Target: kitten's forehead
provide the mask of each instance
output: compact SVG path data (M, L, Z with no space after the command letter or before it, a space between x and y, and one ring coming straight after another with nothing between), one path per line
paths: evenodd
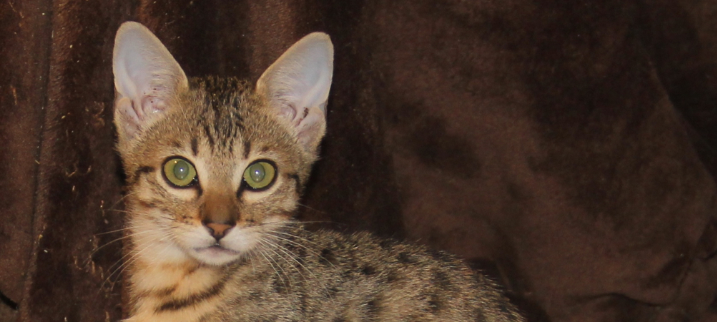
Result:
M238 177L251 162L261 159L266 159L275 163L283 174L297 174L303 181L308 175L308 165L313 161L312 156L306 153L298 143L296 137L284 120L280 118L264 97L254 91L254 87L247 82L233 78L225 79L210 77L191 79L189 90L169 101L170 106L165 117L151 126L144 134L140 134L140 142L135 149L128 150L122 155L128 165L132 167L131 171L147 166L157 168L168 158L176 156L185 158L194 164L203 183L211 185L235 185Z
M256 154L301 154L295 143L295 139L281 123L262 97L256 94L252 85L247 82L234 78L223 78L207 77L190 80L191 90L178 100L177 104L181 105L172 116L166 119L167 134L182 139L181 145L195 155L200 153L218 159L247 159Z
M214 153L227 152L234 154L233 150L239 146L248 146L247 123L252 122L252 115L247 110L256 109L256 102L247 102L247 93L237 92L245 88L238 87L233 91L225 87L214 88L210 86L202 86L191 94L190 101L184 103L195 111L194 117L195 125L192 132L204 141Z

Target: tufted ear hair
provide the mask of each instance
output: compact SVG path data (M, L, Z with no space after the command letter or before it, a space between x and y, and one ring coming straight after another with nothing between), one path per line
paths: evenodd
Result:
M131 141L139 133L148 127L165 113L170 99L188 88L188 81L182 69L173 57L156 36L140 23L134 22L125 22L119 28L116 35L113 56L113 64L114 82L117 95L115 101L114 121L118 129L120 141Z
M325 132L326 123L325 119L328 96L332 80L333 68L333 46L328 34L316 32L306 36L294 44L271 65L262 75L257 83L257 91L267 97L271 106L281 118L285 119L290 124L295 135L306 152L315 153L319 143Z

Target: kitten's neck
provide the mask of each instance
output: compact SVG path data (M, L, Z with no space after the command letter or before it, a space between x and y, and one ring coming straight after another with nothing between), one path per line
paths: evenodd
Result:
M251 262L250 258L228 265L216 266L204 264L176 249L177 253L173 253L174 249L156 241L148 244L134 237L130 252L136 256L129 268L130 291L132 318L125 322L156 322L199 321L204 316L215 311L224 304L223 299L228 298L224 292L246 292L260 284L244 277L258 274L262 275L272 267L260 261ZM245 280L241 288L234 287L224 288L232 280Z
M176 321L180 320L193 321L197 320L203 315L215 310L218 302L205 299L209 295L217 298L224 291L223 286L229 273L230 267L226 266L212 266L201 264L195 260L189 259L183 262L170 262L158 263L144 259L138 259L132 264L130 275L132 304L134 312L132 322L139 321Z
M182 307L190 304L191 300L197 296L211 290L226 274L227 266L210 266L199 262L195 259L190 257L160 231L142 226L151 224L139 217L133 220L129 225L133 228L131 241L129 265L130 297L133 312L131 322L140 321L177 321L185 319L179 317L188 314L203 314L209 312L213 307L202 304L191 310L182 310ZM186 319L191 321L196 319Z
M225 285L232 284L230 292L234 294L260 292L268 279L279 271L283 272L284 268L277 268L272 265L284 264L282 255L292 257L289 253L264 252L261 258L250 256L234 263L220 266L214 266L202 263L188 255L169 240L150 235L154 232L140 231L132 234L131 257L129 266L130 293L132 312L130 322L150 321L154 322L199 321L204 315L217 310L218 307L225 305L221 299L227 299ZM300 245L297 241L287 237L280 239L289 243L283 247ZM291 227L291 235L296 235L301 226ZM142 220L135 220L131 224L134 228L142 224ZM282 257L271 259L272 255Z

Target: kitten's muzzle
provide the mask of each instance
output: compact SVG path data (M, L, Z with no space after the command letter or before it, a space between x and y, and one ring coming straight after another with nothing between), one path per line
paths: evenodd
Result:
M217 223L205 220L204 219L203 224L209 232L211 236L215 238L217 242L222 238L228 234L231 229L235 226L235 222Z
M235 202L235 196L231 194L212 192L214 191L207 191L204 202L200 215L202 219L202 223L213 237L218 241L230 232L230 230L236 225L237 217L239 210Z

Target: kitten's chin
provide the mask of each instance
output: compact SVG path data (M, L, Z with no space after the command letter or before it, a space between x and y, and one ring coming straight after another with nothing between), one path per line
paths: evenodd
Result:
M199 248L194 248L189 251L190 255L199 261L206 264L216 266L225 265L240 259L241 253L233 250L222 247L217 245L207 247Z

